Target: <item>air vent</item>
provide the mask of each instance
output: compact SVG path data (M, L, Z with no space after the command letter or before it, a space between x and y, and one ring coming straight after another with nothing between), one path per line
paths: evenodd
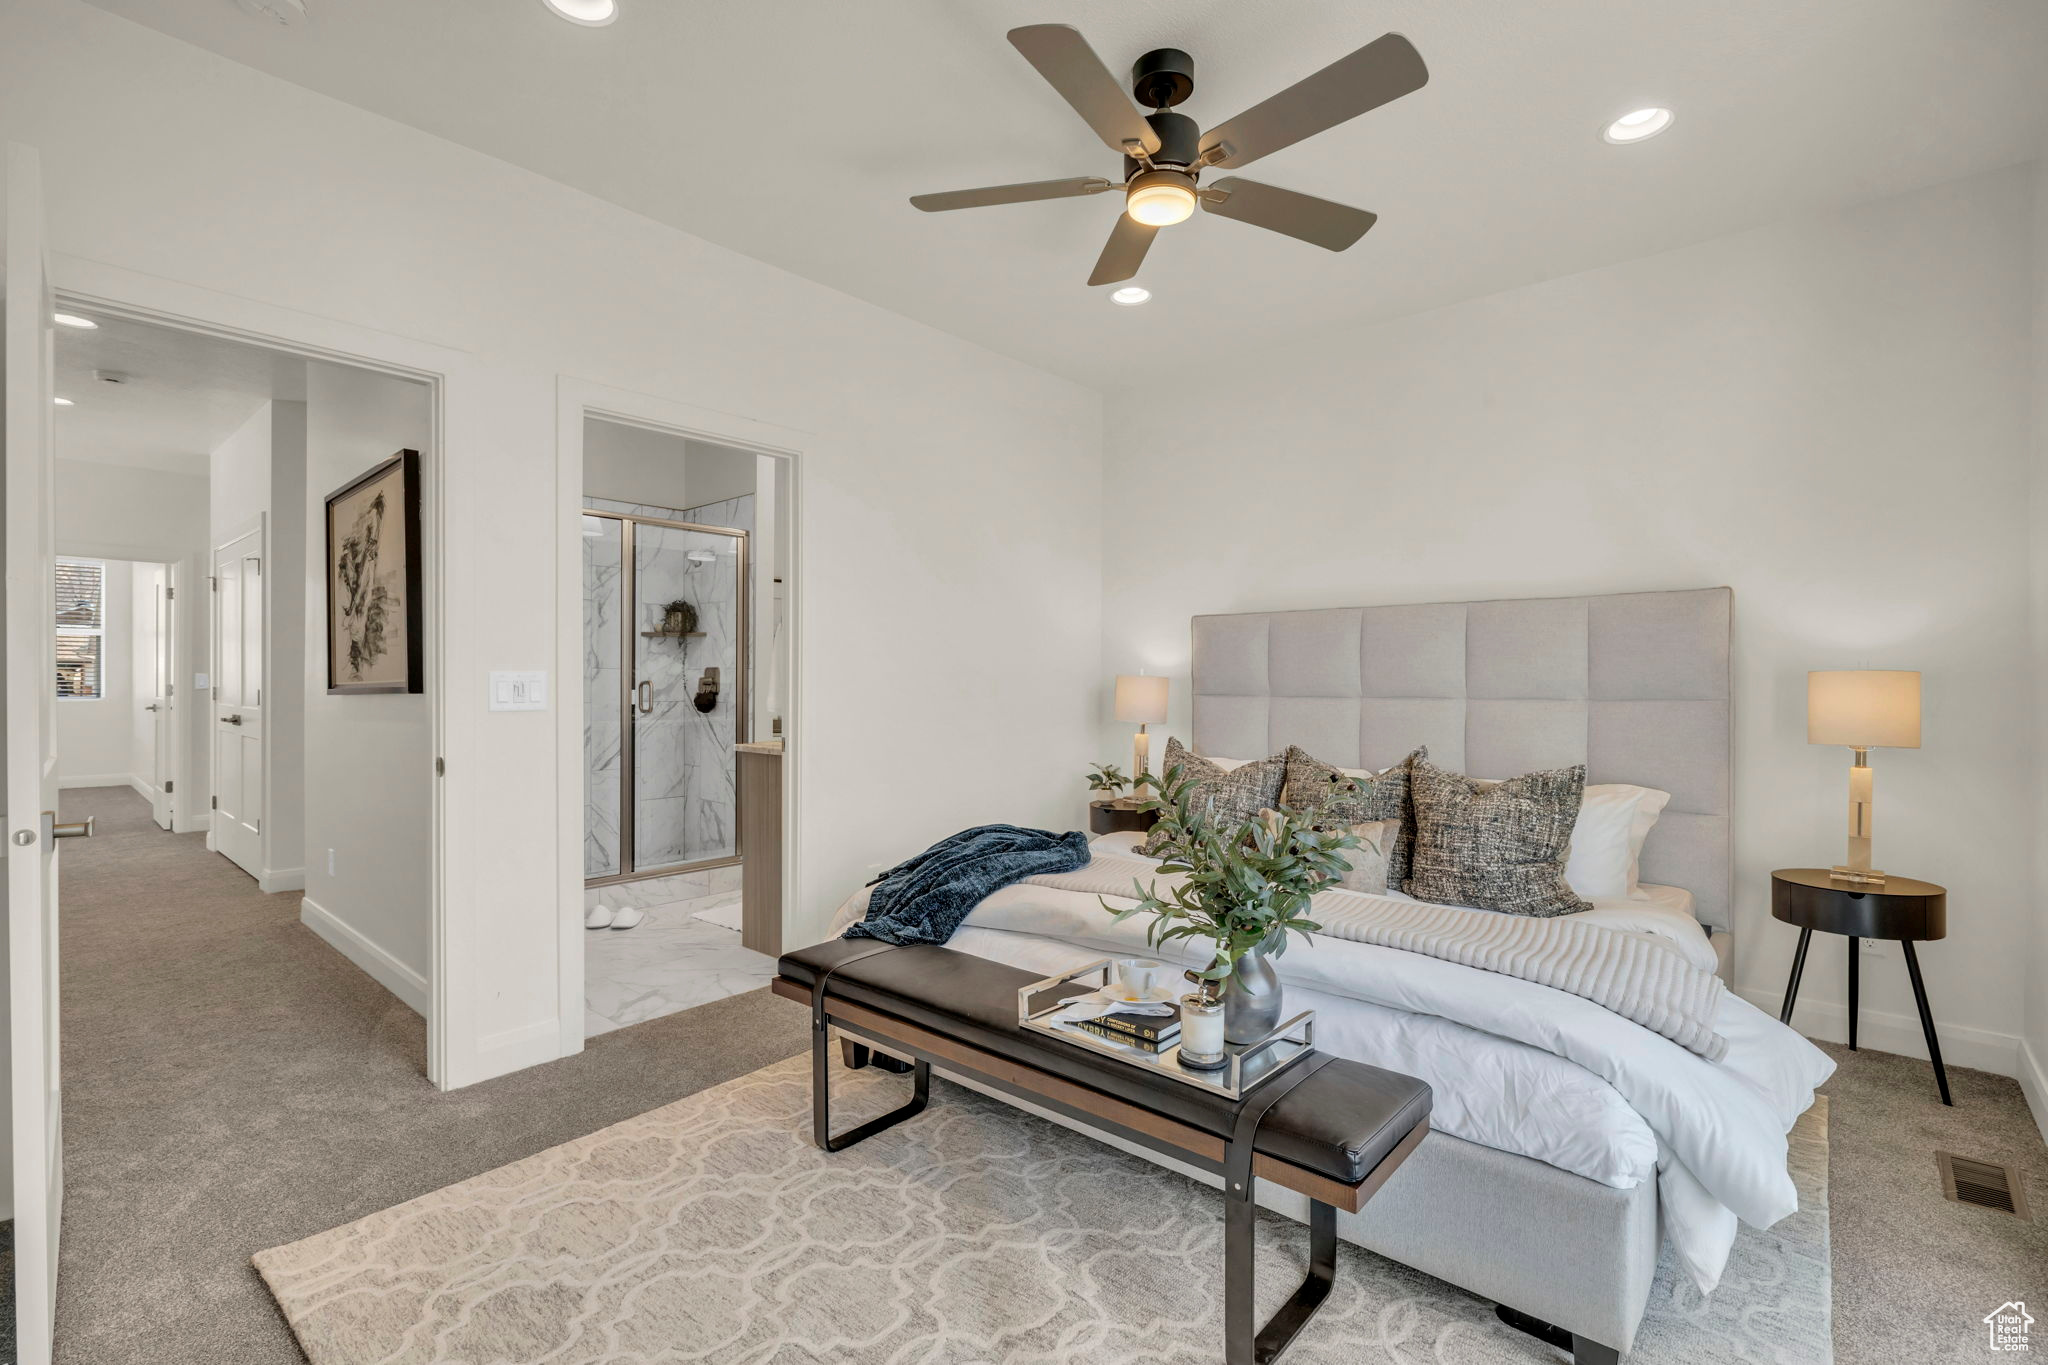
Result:
M1936 1155L1944 1195L1949 1200L2008 1213L2030 1220L2024 1189L2016 1171L2009 1167L1938 1151Z

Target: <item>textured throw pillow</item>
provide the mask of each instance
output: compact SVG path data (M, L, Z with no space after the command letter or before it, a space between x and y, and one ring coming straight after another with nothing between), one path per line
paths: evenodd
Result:
M1409 791L1410 765L1427 758L1427 747L1419 747L1403 761L1378 772L1343 769L1318 759L1296 745L1286 750L1286 772L1280 804L1307 816L1316 828L1384 821L1399 821L1387 849L1387 885L1398 889L1409 874L1414 823ZM1356 793L1337 790L1348 782L1358 785Z
M1416 819L1412 856L1405 890L1418 900L1548 918L1592 908L1565 881L1565 868L1585 786L1585 766L1537 772L1491 784L1418 761L1411 765L1410 790Z
M1347 828L1361 841L1357 847L1335 850L1335 856L1345 864L1345 872L1333 881L1323 883L1324 887L1334 886L1361 894L1382 895L1388 890L1387 863L1400 820L1355 823ZM1270 832L1276 832L1283 815L1278 810L1266 809L1258 813ZM1333 830L1336 826L1324 826L1324 833Z
M1169 738L1163 759L1157 765L1162 781L1179 766L1181 777L1195 783L1190 805L1193 816L1215 825L1234 825L1256 818L1262 809L1276 805L1286 769L1284 755L1248 762L1228 770L1186 749L1175 736ZM1159 857L1167 841L1164 832L1156 827L1137 852L1146 857Z

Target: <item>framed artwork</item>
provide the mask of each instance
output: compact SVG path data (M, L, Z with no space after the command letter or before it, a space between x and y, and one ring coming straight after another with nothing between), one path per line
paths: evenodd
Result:
M326 497L328 693L423 693L424 685L420 456L414 450L403 450Z

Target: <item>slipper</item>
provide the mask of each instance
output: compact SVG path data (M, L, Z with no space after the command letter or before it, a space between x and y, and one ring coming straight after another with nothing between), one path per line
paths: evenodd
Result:
M631 906L621 908L612 919L609 927L614 930L626 930L638 926L645 917L643 910Z
M615 913L611 907L600 904L589 909L585 916L585 928L594 930L611 927L614 923Z

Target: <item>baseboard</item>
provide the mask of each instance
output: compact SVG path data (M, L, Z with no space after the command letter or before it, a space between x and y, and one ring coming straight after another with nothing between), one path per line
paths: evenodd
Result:
M103 787L129 787L138 780L128 773L113 774L60 776L57 784L60 789L69 789Z
M130 775L127 780L129 787L146 801L154 803L157 794L155 789L138 776Z
M429 1009L430 991L425 978L310 898L301 898L301 922L412 1009L424 1017Z
M2048 1066L2044 1066L2045 1059L2033 1050L2030 1040L2022 1038L2019 1043L2019 1055L2018 1080L2044 1141L2048 1143Z
M257 878L260 890L270 894L292 891L303 891L306 886L306 875L304 867L298 868L266 870Z
M2020 1072L2020 1038L2012 1035L1935 1020L1945 1064L1972 1068L2015 1078ZM1860 1011L1858 1046L1923 1059L1929 1058L1919 1017L1874 1010L1866 1007ZM1847 1043L1847 1005L1800 999L1793 1023L1803 1035L1835 1043ZM1775 1018L1783 1002L1782 991L1747 986L1736 992Z

